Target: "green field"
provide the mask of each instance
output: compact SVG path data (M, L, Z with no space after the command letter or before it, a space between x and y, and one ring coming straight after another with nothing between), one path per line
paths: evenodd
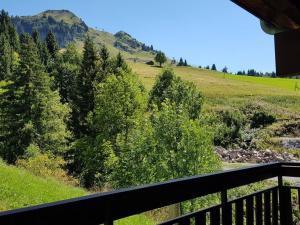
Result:
M4 163L0 161L0 211L1 211L19 208L67 199L72 198L83 196L90 194L89 192L83 189L70 186L57 181L53 179L47 179L35 176L23 169L17 168L13 166L9 166ZM144 215L138 215L123 219L116 222L117 225L141 225L139 224L151 225L155 223L150 219Z
M204 110L211 110L217 108L230 107L234 107L238 108L247 103L256 101L263 105L277 114L278 117L289 118L296 117L300 109L300 91L293 90L298 79L274 78L253 77L245 76L231 75L218 72L190 67L173 67L175 73L184 79L193 82L201 91L205 97L205 103ZM162 69L154 66L150 66L140 63L129 63L133 69L139 76L141 80L148 90L154 85L156 75L160 73Z

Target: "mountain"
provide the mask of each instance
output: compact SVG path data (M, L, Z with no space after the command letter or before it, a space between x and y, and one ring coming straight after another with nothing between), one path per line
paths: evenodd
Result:
M88 35L92 38L97 46L105 44L113 55L117 54L120 50L127 59L131 59L143 61L153 59L154 55L157 52L153 49L153 45L149 46L137 40L127 33L123 31L120 31L115 34L94 29L87 26L84 21L73 13L67 10L48 10L36 15L30 16L16 16L12 17L12 21L16 28L18 33L24 33L22 32L32 33L33 30L37 30L40 34L41 38L44 39L49 31L52 30L56 37L61 48L66 47L71 42L75 42L81 48L83 45L84 38Z

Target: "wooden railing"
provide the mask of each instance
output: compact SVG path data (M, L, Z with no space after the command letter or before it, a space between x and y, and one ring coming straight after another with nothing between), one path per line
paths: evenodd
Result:
M124 189L106 193L102 193L84 197L30 207L21 209L13 210L0 213L0 225L58 225L62 224L83 225L93 225L100 224L111 225L115 220L184 201L216 193L221 193L221 203L215 206L185 215L160 224L167 225L173 224L186 225L192 224L201 225L209 224L214 225L221 224L225 225L234 224L245 224L250 225L254 224L293 225L293 212L292 191L298 193L298 198L300 198L300 187L285 186L283 183L283 177L300 177L300 163L271 163L247 168L228 171L211 174L180 179L133 188ZM276 178L273 187L232 200L228 200L227 191L230 189L265 180L271 178Z

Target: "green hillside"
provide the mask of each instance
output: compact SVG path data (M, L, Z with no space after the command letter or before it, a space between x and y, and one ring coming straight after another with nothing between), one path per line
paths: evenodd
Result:
M190 67L173 67L175 73L183 78L196 84L200 89L206 98L204 110L211 110L212 108L233 107L237 107L250 102L257 101L269 108L280 117L289 118L297 117L297 115L300 109L300 91L295 91L294 89L297 79L276 78L254 77L224 74L220 72ZM154 83L156 75L160 73L161 68L140 63L130 63L131 66L138 75L148 90L151 88Z
M19 208L61 200L88 195L90 193L85 190L81 188L74 187L64 184L53 179L47 179L35 176L23 169L18 168L13 166L9 166L4 163L0 159L0 211L1 211ZM116 222L117 225L137 225L141 224L150 225L154 224L147 216L143 215L138 215L123 219Z
M17 168L13 166L9 166L0 161L0 209L5 210L19 208L37 204L50 202L87 195L89 193L81 188L77 188L66 185L52 179L47 179L38 177L33 175L25 170Z

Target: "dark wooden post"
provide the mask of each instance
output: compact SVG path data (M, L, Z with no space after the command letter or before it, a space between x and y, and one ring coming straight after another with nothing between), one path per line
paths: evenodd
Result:
M291 192L290 188L289 187L281 186L279 188L279 200L280 218L280 224L283 225L289 225L293 224L292 211Z
M231 225L232 223L232 209L231 204L228 203L228 201L227 190L225 190L221 192L221 196L222 210L222 224L225 225Z

